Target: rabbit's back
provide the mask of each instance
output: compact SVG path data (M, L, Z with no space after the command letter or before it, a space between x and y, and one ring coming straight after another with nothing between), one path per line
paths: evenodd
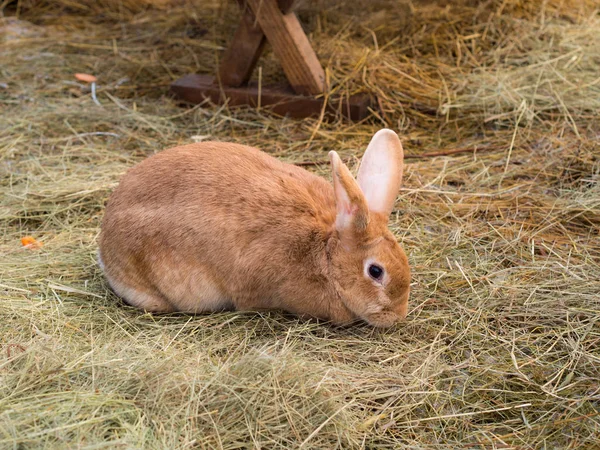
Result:
M323 179L295 166L283 163L254 148L235 144L209 142L204 144L193 144L166 150L150 157L128 171L111 197L106 213L123 203L130 207L137 205L155 210L160 208L177 209L180 213L190 212L191 206L232 217L269 207L267 212L276 211L280 214L287 214L291 211L298 213L298 208L313 208L318 211L325 207L333 212L334 208L331 185Z

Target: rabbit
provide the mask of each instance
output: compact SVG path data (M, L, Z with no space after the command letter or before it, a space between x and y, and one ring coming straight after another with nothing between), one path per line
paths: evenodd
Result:
M403 148L395 132L383 128L373 136L363 157L356 180L335 151L329 152L333 179L332 183L299 167L282 162L255 148L231 143L205 142L171 148L149 157L128 171L108 201L99 236L99 260L110 288L128 304L150 312L177 312L199 313L229 310L250 310L279 309L304 317L320 318L341 325L362 320L375 327L388 327L406 318L411 276L407 256L387 226L403 176Z

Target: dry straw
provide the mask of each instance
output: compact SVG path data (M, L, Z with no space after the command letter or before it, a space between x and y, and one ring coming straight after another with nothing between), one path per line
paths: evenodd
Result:
M253 111L205 105L185 110L165 94L172 79L190 72L213 73L238 19L235 2L102 1L0 2L4 17L0 17L0 184L0 448L593 448L600 448L600 145L600 18L594 1L354 1L327 0L301 3L299 13L336 92L344 96L364 89L379 95L381 111L364 123L296 121ZM301 163L327 177L326 152L335 148L354 166L373 132L384 125L400 132L409 158L405 182L390 226L409 253L414 279L409 321L385 332L360 325L341 329L276 313L151 316L126 307L107 289L95 261L96 241L104 203L123 172L144 157L169 146L207 138L254 144L286 161ZM283 77L276 61L269 52L260 63L265 84ZM96 106L88 90L73 78L76 72L97 75ZM28 235L43 245L25 248L20 240Z

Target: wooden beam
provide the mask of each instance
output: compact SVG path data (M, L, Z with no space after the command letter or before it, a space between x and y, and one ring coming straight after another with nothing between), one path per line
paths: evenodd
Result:
M292 87L297 94L310 95L322 94L325 90L325 74L312 47L297 18L293 11L283 15L276 0L246 0L273 49L275 54L281 63L284 71Z
M218 75L219 82L226 86L242 86L248 82L266 43L266 38L260 27L256 24L256 20L251 10L244 8L241 20L230 44L224 55L222 60L219 66Z
M242 17L233 38L220 63L218 74L218 79L220 83L226 86L241 86L248 83L256 64L262 53L266 42L266 36L256 20L256 18L250 7L246 5L245 0L237 0L242 12ZM291 11L296 0L278 0L278 5L281 12L285 14Z
M278 0L278 5L280 9L280 11L284 14L291 12L294 8L297 2L297 0ZM237 0L240 1L245 1L243 0Z
M190 103L196 104L201 103L207 99L216 104L222 104L226 102L233 107L239 106L264 107L274 113L295 118L318 117L323 110L325 100L323 97L303 96L297 95L287 87L264 87L259 91L258 86L252 85L241 87L235 87L219 86L211 76L205 75L191 74L183 77L173 83L171 89L177 97ZM369 108L372 104L371 98L366 95L357 95L349 98L330 98L325 108L325 116L329 118L341 115L355 121L361 121L369 115Z
M183 77L171 84L171 91L180 99L193 104L197 104L208 100L216 104L226 104L231 107L243 106L262 107L280 115L296 118L324 115L326 119L342 116L358 122L368 117L370 107L377 105L369 95L361 94L349 97L332 97L318 96L325 91L324 72L296 16L291 11L296 0L237 0L243 11L243 16L233 39L222 60L217 77L192 74ZM286 86L263 86L260 90L256 84L248 86L248 81L267 40L271 43L276 54L292 87Z

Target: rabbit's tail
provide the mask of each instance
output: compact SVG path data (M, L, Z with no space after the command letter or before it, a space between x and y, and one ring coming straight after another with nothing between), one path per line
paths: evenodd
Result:
M103 272L104 270L105 272L105 266L101 256L100 250L98 248L97 255L97 260L98 264Z

